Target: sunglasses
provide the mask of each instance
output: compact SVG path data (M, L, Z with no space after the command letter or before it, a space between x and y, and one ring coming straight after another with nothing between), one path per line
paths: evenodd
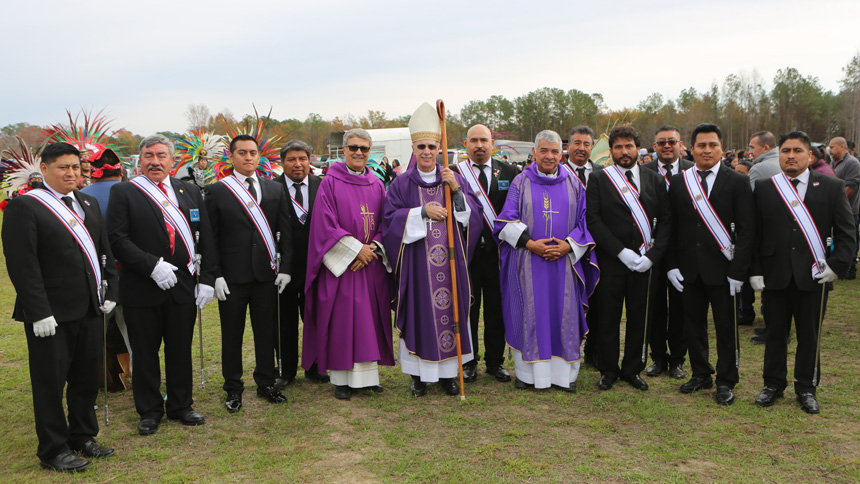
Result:
M350 151L354 152L358 152L359 150L363 153L367 153L370 151L370 147L368 146L348 145L347 147Z
M668 144L669 146L673 146L677 145L679 141L674 139L669 139L671 140L664 140L656 141L656 144L661 147L662 147Z
M432 151L437 149L439 145L431 144L419 144L415 146L420 150L423 151L423 150L428 149Z

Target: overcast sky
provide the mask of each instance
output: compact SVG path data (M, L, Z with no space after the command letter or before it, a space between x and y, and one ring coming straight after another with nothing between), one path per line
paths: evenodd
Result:
M370 109L384 111L390 118L411 113L423 102L441 98L455 114L470 100L482 100L496 94L512 99L546 86L603 94L608 108L634 107L653 91L673 99L690 85L701 91L732 73L758 73L769 88L777 69L791 66L818 78L825 89L838 91L843 68L860 49L860 0L837 0L816 2L773 0L579 2L575 1L414 2L381 0L342 2L324 0L286 1L75 1L43 0L36 2L6 2L0 36L4 52L0 78L0 126L21 122L42 125L63 121L66 109L105 108L114 120L111 129L123 128L144 135L163 130L182 132L188 127L184 114L189 104L204 104L214 113L227 108L238 116L252 111L252 103L277 119L304 118L313 111L326 119L351 114L360 118Z

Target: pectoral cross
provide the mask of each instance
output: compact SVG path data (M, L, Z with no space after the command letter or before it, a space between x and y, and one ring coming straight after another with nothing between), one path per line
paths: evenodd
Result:
M365 238L365 242L368 242L370 240L370 236L375 227L374 217L375 213L369 211L368 205L361 203L361 210L360 214L363 218L363 225Z
M552 233L552 214L556 214L560 212L552 210L552 202L549 197L548 192L544 192L543 196L544 204L544 208L543 213L545 220L545 236L550 237Z

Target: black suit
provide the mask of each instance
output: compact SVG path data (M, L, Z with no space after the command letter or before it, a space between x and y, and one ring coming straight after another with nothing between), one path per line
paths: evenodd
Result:
M683 315L681 295L668 281L666 275L668 258L664 257L662 262L655 268L651 302L649 307L651 312L650 319L651 333L650 337L651 357L656 363L683 364L687 350L683 332ZM691 162L681 158L673 168L672 176L695 165ZM641 166L658 173L658 162L661 166L665 164L655 160Z
M161 209L136 186L129 181L112 186L107 215L108 234L112 250L121 267L120 298L125 316L134 358L133 388L136 409L142 419L160 420L165 412L165 402L160 392L161 376L158 352L163 340L165 348L165 365L167 392L166 412L169 418L180 418L192 408L192 373L191 346L196 313L195 298L196 277L186 268L189 256L178 231L175 235L174 252L171 256L169 239ZM177 199L179 208L189 222L192 235L199 231L200 237L197 251L202 255L202 269L199 276L200 284L214 286L216 260L209 221L199 187L170 177L170 183ZM179 268L174 272L178 282L169 290L161 290L150 276L160 258Z
M47 460L62 452L69 452L69 443L78 446L98 434L99 428L94 409L99 387L98 371L101 357L103 322L95 276L92 268L82 250L63 223L39 201L29 196L19 196L10 201L3 216L2 239L8 273L17 293L13 317L23 322L27 340L36 429L39 442L37 453L40 459ZM84 224L91 236L97 253L112 262L113 258L96 198L74 191L74 195L84 212ZM33 323L53 315L58 325L54 336L36 337L33 333ZM105 269L108 288L106 299L117 301L116 267L110 262ZM66 397L68 416L67 425L63 399L66 382L68 386Z
M641 350L645 336L645 311L649 272L641 273L629 270L617 257L626 248L639 254L639 246L645 242L628 208L604 170L592 173L587 186L587 216L588 228L596 244L597 257L601 272L601 279L595 294L598 311L600 332L598 338L598 368L601 373L612 377L637 375L645 368L641 357ZM659 264L670 242L671 228L670 206L663 179L654 171L640 169L639 200L649 220L657 219L656 230L651 234L654 241L652 248L645 254L655 265ZM618 365L621 311L626 301L627 319L624 356L620 369Z
M484 219L482 235L469 266L470 278L472 285L473 302L470 308L470 323L471 339L473 343L474 365L481 358L478 349L478 332L482 298L483 302L484 337L485 353L484 358L488 369L499 367L504 363L504 353L505 343L499 272L499 249L492 235L492 229ZM511 181L520 173L513 165L492 158L488 181L489 191L487 195L496 213L500 212L503 208ZM460 174L459 165L454 165L451 169ZM470 165L474 162L469 160Z
M589 299L589 306L586 312L586 320L589 330L585 342L583 352L585 361L597 367L598 356L599 324L599 319L597 309L597 302L594 292ZM592 160L587 160L586 165L591 165L592 171L590 175L587 171L583 174L586 179L586 186L592 174L605 168L601 165L595 164ZM578 179L578 174L576 170L578 166L568 160L565 164Z
M299 314L304 319L304 311L305 295L304 291L306 274L308 245L308 235L314 202L321 180L320 178L312 174L307 175L307 196L305 201L307 208L307 218L303 225L299 219L300 215L289 198L289 186L293 185L293 181L282 174L276 180L285 191L291 216L291 226L293 249L292 279L290 283L280 295L281 310L280 317L280 326L281 350L284 356L281 361L283 378L289 381L294 379L297 373L299 358ZM277 341L278 331L274 332L273 338Z
M688 193L682 174L673 176L669 193L673 209L675 235L673 239L674 245L668 253L667 270L679 269L683 278L683 297L684 329L693 377L709 378L715 371L708 359L707 309L710 303L716 330L718 361L716 371L716 384L732 387L738 382L738 370L735 364L734 302L729 290L728 278L740 281L746 281L755 235L752 192L747 177L719 164L717 177L707 176L712 188L708 199L728 232L733 222L736 226L735 256L731 262L722 254L718 244L701 218Z
M242 357L242 344L247 311L249 307L254 338L256 365L253 375L258 388L262 389L273 385L277 376L274 357L275 341L272 337L276 317L277 289L274 283L277 272L271 268L271 258L262 236L243 205L223 182L207 185L205 201L213 236L216 265L216 278L224 277L230 292L225 301L218 302L222 334L222 370L224 381L223 389L229 394L242 393L244 389ZM259 205L268 223L277 251L281 252L282 260L278 273L291 274L290 266L292 258L290 215L286 194L278 183L258 176L255 188L260 198ZM280 242L275 236L280 232Z
M770 179L757 181L755 190L756 212L759 228L751 275L763 275L767 300L765 316L768 322L768 333L765 350L763 375L765 385L782 389L787 386L786 339L793 317L795 322L797 346L794 374L796 393L815 392L815 387L812 383L817 344L822 288L812 277L811 269L814 259L802 232ZM854 238L853 215L847 200L843 181L810 170L809 182L803 201L812 216L822 241L833 234L835 250L826 260L827 265L840 277L844 277L853 258Z

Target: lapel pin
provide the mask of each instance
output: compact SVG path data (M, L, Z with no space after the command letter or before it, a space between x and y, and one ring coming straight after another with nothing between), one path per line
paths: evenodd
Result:
M90 204L88 200L84 200L84 203L88 206L90 206Z
M180 194L184 194L184 192L182 188L179 189Z

